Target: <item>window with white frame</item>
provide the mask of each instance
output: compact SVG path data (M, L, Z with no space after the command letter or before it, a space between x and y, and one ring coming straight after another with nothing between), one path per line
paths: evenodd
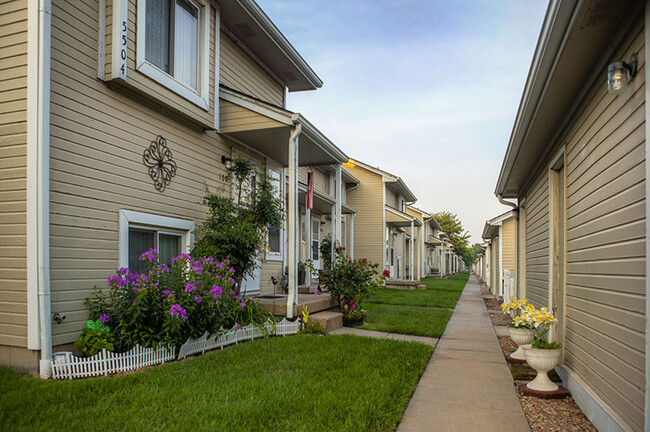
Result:
M268 260L282 260L283 255L282 252L283 237L282 222L278 222L278 224L269 224L268 229L268 243L266 258ZM276 198L281 199L282 195L282 175L283 171L280 166L269 162L268 165L268 172L269 180L273 188Z
M138 23L137 48L138 70L203 108L208 109L209 48L210 8L207 0L138 0Z
M195 226L194 222L188 220L125 210L120 210L120 267L128 267L134 272L141 272L144 268L144 263L138 259L143 253L152 248L159 249L159 263L164 264L170 264L173 257L189 252L192 242L192 233Z

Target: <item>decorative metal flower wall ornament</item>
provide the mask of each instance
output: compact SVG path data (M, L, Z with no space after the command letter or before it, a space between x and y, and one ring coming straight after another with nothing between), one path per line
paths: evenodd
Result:
M167 146L167 142L165 138L159 135L156 140L151 142L149 146L143 153L143 162L148 168L148 172L154 183L156 190L163 192L167 186L171 183L171 179L176 175L177 167L175 162L172 158L172 152Z

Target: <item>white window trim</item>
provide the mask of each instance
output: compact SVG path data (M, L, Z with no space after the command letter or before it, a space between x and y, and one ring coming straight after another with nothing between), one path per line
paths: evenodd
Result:
M145 227L149 227L163 231L167 229L184 232L183 239L183 253L189 253L194 242L194 236L195 224L193 221L182 219L127 210L120 210L119 247L119 267L129 267L129 255L128 251L129 239L129 226L136 226L140 228Z
M280 227L280 252L271 252L266 248L265 260L270 261L284 261L285 235L285 224L281 222ZM270 170L276 171L280 176L279 180L280 188L280 197L282 201L282 205L284 209L284 182L282 181L284 177L284 171L282 166L278 163L271 160L267 159L267 175L271 176L270 175ZM267 232L267 246L269 241L268 234Z
M198 4L200 10L199 29L199 39L200 43L198 56L199 62L198 68L199 72L198 91L192 89L152 64L145 59L145 44L146 38L144 29L146 28L146 0L139 0L137 10L136 65L136 69L140 72L208 112L209 106L209 79L210 73L209 62L210 28L211 9L209 1L203 0L191 0ZM219 29L219 22L215 26Z

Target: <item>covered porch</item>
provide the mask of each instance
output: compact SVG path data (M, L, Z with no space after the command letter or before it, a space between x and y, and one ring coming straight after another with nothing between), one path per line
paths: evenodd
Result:
M405 284L409 286L413 284L419 284L419 280L414 271L414 265L417 259L416 254L419 249L416 243L421 234L422 222L416 218L391 207L387 205L385 208L385 215L387 238L387 260L391 276L386 280L386 286L396 285L400 287ZM401 251L403 256L398 253ZM418 231L416 235L416 227Z
M286 182L281 180L282 193L287 199L285 223L282 228L284 242L281 249L282 268L288 268L288 294L284 300L287 318L294 318L296 311L295 306L299 304L298 289L298 264L300 260L301 242L300 204L301 188L298 179L298 166L330 166L334 172L333 191L333 198L314 194L322 208L328 210L332 218L332 244L341 238L341 220L343 212L342 195L342 163L347 162L348 157L303 116L221 85L219 93L220 98L219 113L219 132L234 142L256 154L281 166ZM307 235L306 244L312 244ZM307 185L303 185L305 193Z

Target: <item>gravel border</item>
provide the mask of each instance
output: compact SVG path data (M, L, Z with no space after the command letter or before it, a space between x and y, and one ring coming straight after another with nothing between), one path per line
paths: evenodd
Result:
M532 432L598 432L577 405L572 397L568 397L561 399L543 399L531 396L522 395L517 391L523 409ZM494 326L507 325L511 323L510 317L502 313L490 313L490 317ZM516 350L517 345L508 337L498 337L504 355ZM500 306L501 302L495 299L483 298L489 311L501 311ZM483 285L482 289L485 296L485 290L488 288Z

